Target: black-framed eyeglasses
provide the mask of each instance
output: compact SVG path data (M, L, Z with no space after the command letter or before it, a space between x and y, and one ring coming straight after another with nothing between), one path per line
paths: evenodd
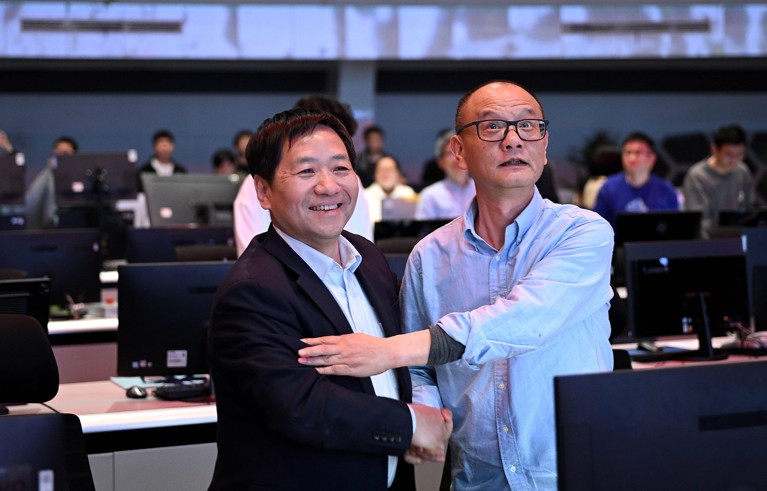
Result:
M471 126L476 126L478 136L481 140L489 142L497 142L505 139L511 126L513 126L519 137L525 141L537 141L543 139L546 134L549 122L548 120L540 119L524 119L516 121L509 121L493 119L476 121L466 124L457 130L458 133Z

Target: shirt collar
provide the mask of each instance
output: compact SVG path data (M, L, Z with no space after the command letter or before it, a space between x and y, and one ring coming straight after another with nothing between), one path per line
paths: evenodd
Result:
M510 225L508 225L505 232L504 249L510 247L512 243L518 244L532 227L536 219L540 214L543 207L543 200L536 186L533 197L530 202ZM464 215L464 235L468 242L476 248L481 244L490 247L477 233L475 227L476 217L478 210L476 196Z
M328 273L337 265L333 259L299 240L290 236L275 225L275 230L280 236L306 263L320 279L325 278ZM341 262L341 266L344 270L348 269L351 273L355 272L362 260L362 256L350 242L343 236L338 237Z

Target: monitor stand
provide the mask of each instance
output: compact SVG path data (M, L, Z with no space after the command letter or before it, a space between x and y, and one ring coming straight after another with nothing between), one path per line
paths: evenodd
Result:
M632 361L643 362L668 361L672 360L704 362L722 360L729 356L726 352L717 351L713 347L706 302L707 292L695 292L687 294L687 298L698 299L700 317L699 329L697 330L698 350L689 350L678 348L657 346L652 343L640 342L638 347L639 353L631 353Z

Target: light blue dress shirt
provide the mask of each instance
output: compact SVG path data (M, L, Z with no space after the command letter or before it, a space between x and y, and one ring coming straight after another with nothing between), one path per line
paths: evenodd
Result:
M420 193L415 212L415 218L419 220L438 219L451 219L461 216L466 210L471 203L476 193L475 185L473 180L470 178L465 186L460 186L448 178L446 178L423 189Z
M401 295L405 331L416 331L438 322L449 336L465 345L463 359L437 367L411 367L415 402L451 408L455 419L451 445L455 490L555 490L557 486L553 378L558 375L612 370L613 363L609 337L608 307L612 294L609 279L614 234L609 224L595 213L570 205L560 205L541 198L537 188L531 202L506 230L504 247L497 251L475 233L476 201L466 213L423 239L412 252L406 268Z

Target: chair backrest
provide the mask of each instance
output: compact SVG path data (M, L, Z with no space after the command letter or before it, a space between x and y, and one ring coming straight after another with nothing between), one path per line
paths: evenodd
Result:
M51 400L58 393L59 379L59 372L52 349L46 334L39 322L32 317L20 314L0 314L0 402L11 403L21 403L44 402Z
M0 417L0 455L0 489L45 489L89 491L95 491L92 475L88 459L81 425L77 416L72 414L38 414L14 415Z

